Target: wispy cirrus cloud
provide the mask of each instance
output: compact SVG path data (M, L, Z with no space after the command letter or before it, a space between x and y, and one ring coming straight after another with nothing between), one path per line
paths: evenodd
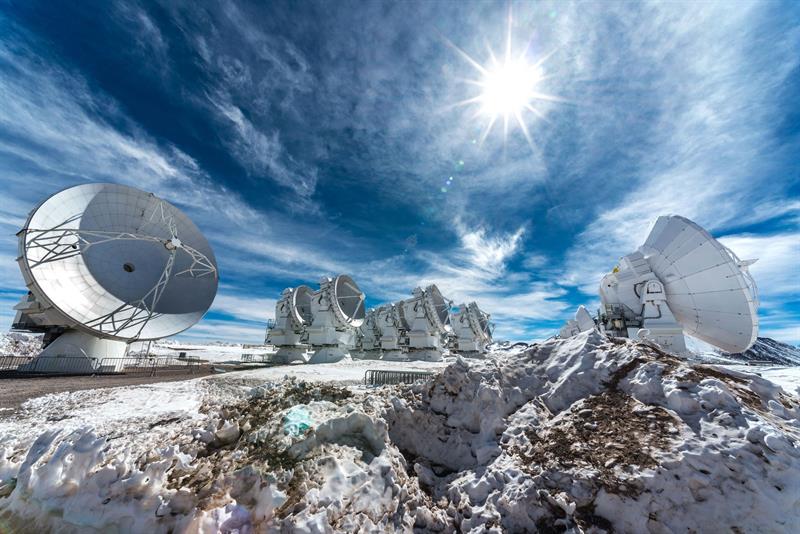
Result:
M730 11L722 4L698 6L691 20L665 10L665 17L657 20L662 40L648 52L663 59L669 77L667 85L651 87L659 103L657 124L650 150L640 155L632 181L620 176L614 183L619 199L598 211L596 217L578 235L566 255L567 282L589 294L596 293L596 282L619 257L638 248L658 215L675 213L688 217L717 235L730 229L789 215L797 210L797 202L789 200L789 182L774 176L800 146L796 139L781 139L774 134L774 124L780 121L784 111L775 97L795 73L800 61L794 52L800 44L800 33L796 30L777 35L768 42L759 40L765 24L763 6L752 3ZM768 291L787 296L798 291L781 280L788 265L770 253L754 272ZM746 256L756 241L783 243L783 238L728 239L734 252ZM634 33L638 35L654 30L645 24ZM680 42L681 58L672 56L676 42Z
M505 37L507 6L424 2L340 4L334 11L324 4L247 4L233 1L218 5L124 3L93 18L81 11L70 34L35 11L4 20L0 51L0 96L6 105L0 117L1 224L10 234L43 194L83 181L112 180L151 190L182 207L212 241L224 280L212 315L185 335L263 336L257 317L269 318L281 288L339 272L351 273L373 303L407 297L412 287L436 282L456 302L476 300L498 321L498 337L546 336L577 304L596 297L596 281L622 256L640 245L655 217L668 211L688 216L718 235L731 237L732 247L770 249L752 269L764 295L764 331L787 333L798 313L786 258L799 221L795 190L798 142L786 113L793 108L791 81L798 67L799 21L778 3L741 2L734 11L725 3L558 4L514 4L513 40L535 60L549 54L543 91L570 100L545 106L546 119L529 121L534 148L512 132L504 143L501 129L477 143L485 123L472 109L452 105L475 93L464 81L473 69L446 45L444 37L483 61L487 44L497 49ZM88 53L98 19L113 27L102 39L123 54ZM13 254L14 239L0 240L0 254ZM125 78L117 86L108 71Z

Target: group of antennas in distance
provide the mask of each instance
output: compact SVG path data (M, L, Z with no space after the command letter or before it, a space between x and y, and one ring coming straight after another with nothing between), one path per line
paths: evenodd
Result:
M150 193L122 185L93 183L72 187L50 196L32 210L19 234L19 264L28 292L16 306L15 329L44 333L43 346L35 367L37 372L61 372L69 359L85 359L96 373L122 371L120 362L131 342L153 340L179 334L200 320L214 301L219 280L214 252L197 227L179 209ZM594 328L612 335L650 341L673 353L685 352L684 332L730 352L742 352L754 344L758 331L756 286L747 269L754 260L743 261L694 222L679 216L659 217L642 247L622 258L614 270L603 277L600 286L601 308L593 318L582 305L559 333L563 339ZM447 351L474 357L483 354L493 337L489 316L473 302L454 309L434 284L413 290L411 297L366 311L364 295L349 275L323 279L316 291L307 286L285 289L276 307L276 317L267 334L267 342L277 347L276 362L335 362L351 356L366 359L439 361Z
M285 289L276 305L275 320L268 328L265 342L277 348L272 361L279 363L332 363L351 357L363 359L440 361L447 350L471 357L482 356L492 339L492 325L487 314L479 309L475 302L452 309L450 300L446 299L435 285L414 289L410 298L365 311L365 296L350 276L342 274L334 278L324 277L316 291L305 285Z

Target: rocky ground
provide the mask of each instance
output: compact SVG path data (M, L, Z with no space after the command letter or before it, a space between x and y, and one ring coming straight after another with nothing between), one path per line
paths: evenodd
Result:
M684 531L791 532L800 521L800 399L761 377L717 366L690 364L642 344L586 332L573 339L499 348L486 360L457 360L428 381L412 385L374 388L288 378L262 383L246 374L148 386L54 395L28 401L14 418L0 423L0 514L6 525L23 531L249 532L276 531L319 532L428 531L661 532Z

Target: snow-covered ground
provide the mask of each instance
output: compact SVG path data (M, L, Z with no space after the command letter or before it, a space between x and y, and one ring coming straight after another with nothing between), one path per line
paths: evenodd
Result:
M781 386L787 393L800 396L800 366L765 366L743 365L727 365L726 368L746 373L754 373L775 383Z
M408 363L361 361L332 365L268 368L171 383L51 395L26 402L19 411L0 422L0 518L10 530L77 532L249 532L291 529L302 532L453 531L614 530L620 532L793 532L800 520L800 402L789 375L782 375L783 387L751 373L753 368L689 364L644 345L586 333L571 339L530 346L500 347L487 361L456 359L444 364L414 364L418 369L443 370L432 379L414 385L372 388L357 385L368 368L410 368Z
M181 352L185 352L187 357L218 363L232 363L241 362L243 353L260 356L265 356L275 352L271 347L251 347L235 344L211 343L207 344L185 343L168 340L158 340L149 344L149 354L157 356L163 356L178 357ZM148 342L133 343L129 350L129 354L148 351Z
M191 343L185 343L167 339L154 341L152 343L144 342L132 343L129 349L129 355L144 353L149 349L149 353L154 356L161 356L178 357L182 351L189 357L217 363L232 363L241 362L243 353L258 356L266 356L274 352L273 348L265 346L256 347L239 344L209 343L205 344ZM18 332L11 332L0 335L0 356L19 356L34 357L41 351L42 336L38 335Z

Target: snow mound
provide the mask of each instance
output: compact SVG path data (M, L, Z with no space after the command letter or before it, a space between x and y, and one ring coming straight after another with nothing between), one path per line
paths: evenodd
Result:
M789 531L799 520L796 506L800 493L795 481L800 469L800 429L798 399L760 377L711 366L688 365L647 345L610 339L593 332L566 340L542 343L513 358L496 358L469 366L461 362L448 368L427 387L418 387L412 402L396 399L386 414L392 439L409 459L434 499L445 498L455 523L464 531L498 527L510 531L594 526L623 532L753 530Z
M17 438L12 428L0 429L0 516L9 525L64 532L119 530L157 532L376 532L592 531L596 532L745 531L790 532L800 520L800 400L764 378L716 366L688 364L651 346L589 332L572 338L525 346L499 348L485 360L458 359L430 380L412 385L371 388L276 378L252 389L214 390L223 379L202 379L204 397L196 412L172 417L156 416L153 430L140 426L63 427Z

